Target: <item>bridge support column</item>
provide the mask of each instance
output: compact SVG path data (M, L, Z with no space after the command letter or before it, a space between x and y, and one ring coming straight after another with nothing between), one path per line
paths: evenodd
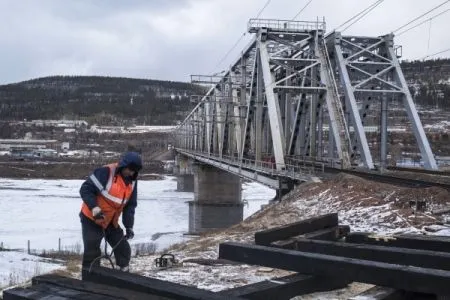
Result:
M192 174L183 174L181 175L177 175L177 191L182 192L194 192L194 175Z
M286 178L287 179L281 179L279 180L280 184L280 188L276 190L276 194L273 200L271 201L281 201L284 196L294 189L295 185L294 181L291 180Z
M181 155L177 155L175 159L174 174L177 178L177 191L182 192L194 192L194 177L192 167L192 160L186 157Z
M189 234L196 234L210 230L217 229L226 228L243 221L243 205L241 201L241 181L239 177L211 166L199 164L194 167L194 201L189 201Z

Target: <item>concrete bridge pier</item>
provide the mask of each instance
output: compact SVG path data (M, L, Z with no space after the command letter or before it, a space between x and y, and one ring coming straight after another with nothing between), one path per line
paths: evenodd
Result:
M173 174L177 177L177 191L182 192L194 192L194 182L193 163L190 159L184 156L178 155L175 158L175 162L173 170Z
M194 192L194 175L192 174L183 174L181 175L177 175L177 191L182 192Z
M189 234L196 234L215 229L227 228L242 221L243 219L243 204L241 200L241 179L237 176L208 165L202 164L196 164L194 170L194 201L189 201Z
M273 200L271 201L281 201L283 197L295 188L295 182L292 180L287 178L283 179L280 178L279 180L279 184L280 188L276 190L276 194Z

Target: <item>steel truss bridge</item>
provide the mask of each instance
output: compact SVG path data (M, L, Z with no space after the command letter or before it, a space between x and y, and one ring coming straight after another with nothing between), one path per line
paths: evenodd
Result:
M249 19L248 32L253 34L253 38L226 72L221 75L191 75L191 82L205 86L205 94L192 96L190 100L198 103L176 130L176 150L181 154L247 178L259 181L275 188L280 188L280 179L312 180L327 168L351 169L357 167L367 170L379 170L386 167L393 148L389 141L388 126L401 119L405 128L413 133L413 139L420 151L426 169L438 169L398 60L401 48L394 45L393 34L375 37L363 36L345 36L338 32L326 33L325 21L306 22L265 19ZM375 134L366 131L369 126L377 128Z

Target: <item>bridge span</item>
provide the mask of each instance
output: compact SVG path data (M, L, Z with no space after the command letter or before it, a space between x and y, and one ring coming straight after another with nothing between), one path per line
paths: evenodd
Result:
M211 178L230 184L230 190L234 190L239 181L225 180L226 175L254 180L276 189L280 195L291 189L294 183L317 180L326 175L325 170L336 169L347 170L357 168L371 172L385 170L394 156L395 135L388 133L388 126L403 126L420 154L426 169L435 170L437 165L399 63L402 49L394 44L394 35L372 36L346 36L334 31L326 34L326 23L320 20L311 22L264 19L249 19L247 31L254 37L227 70L217 75L191 75L191 82L205 86L205 94L192 96L190 100L197 104L176 130L176 150L179 154L178 162L190 159L191 163L178 163L180 174L194 173L195 177L189 185L186 180L182 185L192 187L195 193L195 204L212 204L211 199L218 195L216 190L203 197L201 191L218 188ZM239 192L229 197L220 197L221 204L241 204ZM198 174L204 172L207 168L210 178ZM219 188L222 194L228 191Z

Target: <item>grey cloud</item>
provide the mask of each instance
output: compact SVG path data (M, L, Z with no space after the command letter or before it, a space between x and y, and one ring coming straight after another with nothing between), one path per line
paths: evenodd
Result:
M14 82L47 75L99 75L120 76L189 81L189 74L205 74L225 68L237 57L250 37L247 33L236 48L216 67L218 62L245 31L247 20L255 15L267 0L122 0L71 0L65 1L51 0L31 1L0 0L0 17L6 26L0 27L0 84ZM387 33L441 2L441 0L386 0L379 7L345 32L357 35L379 35ZM396 39L396 43L403 45L404 58L418 58L449 47L448 15L432 21L430 40L428 26L424 25ZM372 0L314 0L301 14L298 19L309 20L326 17L327 28L331 30L373 2ZM308 0L273 0L260 17L265 18L291 19L305 4Z

